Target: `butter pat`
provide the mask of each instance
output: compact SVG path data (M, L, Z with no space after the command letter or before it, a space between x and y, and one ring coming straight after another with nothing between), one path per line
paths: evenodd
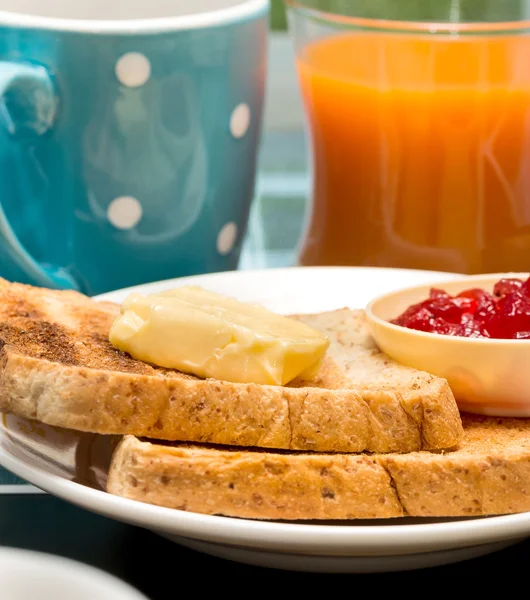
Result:
M152 295L133 293L122 303L120 315L112 325L109 336L110 342L117 348L128 353L136 359L202 377L242 383L285 385L297 377L314 375L320 365L329 345L327 336L298 321L274 313L260 306L242 303L234 299L192 285Z

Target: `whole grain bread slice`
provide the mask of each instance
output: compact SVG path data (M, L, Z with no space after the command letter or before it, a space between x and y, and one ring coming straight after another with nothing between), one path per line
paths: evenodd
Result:
M406 454L351 454L268 451L172 443L162 444L126 436L120 441L113 455L107 482L107 491L118 496L166 507L200 513L257 519L292 520L377 519L409 516L418 517L466 517L505 514L530 511L530 419L498 419L463 414L464 438L458 450L436 453L423 451Z
M316 378L282 387L232 383L213 379L203 379L141 362L114 348L108 340L110 326L119 313L119 306L96 301L74 291L54 291L0 280L0 411L61 427L104 434L128 434L160 439L299 450L350 452L408 452L421 449L440 449L454 447L462 437L462 425L456 402L446 380L396 364L374 346L362 311L341 310L297 317L329 335L331 343L326 359Z

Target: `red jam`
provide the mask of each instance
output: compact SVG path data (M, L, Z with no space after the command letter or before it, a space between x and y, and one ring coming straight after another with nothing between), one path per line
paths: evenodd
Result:
M480 288L468 289L454 296L434 287L430 291L429 298L408 308L398 317L390 322L397 325L421 331L455 336L506 339L530 339L530 277L526 280L512 278L500 279L495 285L492 294Z

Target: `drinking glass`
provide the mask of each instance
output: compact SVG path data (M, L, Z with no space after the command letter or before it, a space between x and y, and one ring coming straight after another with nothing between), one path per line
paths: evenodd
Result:
M311 157L312 195L298 259L302 265L347 265L415 268L466 273L530 271L530 0L287 0L289 29L295 45L297 68L306 115Z

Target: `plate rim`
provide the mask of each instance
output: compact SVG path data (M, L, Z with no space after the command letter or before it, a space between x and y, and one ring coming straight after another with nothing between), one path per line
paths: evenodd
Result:
M336 266L301 266L231 270L164 279L128 287L112 290L91 297L96 300L108 300L118 295L124 295L134 291L144 291L155 287L191 284L195 282L207 280L215 282L227 278L231 279L254 278L264 275L268 277L272 274L277 275L296 274L306 273L318 275L324 273L352 273L372 271L382 273L388 272L421 275L434 276L447 279L465 277L457 273L430 270L378 267L344 266L338 265Z
M388 525L375 525L302 523L247 519L188 512L149 504L113 495L67 479L28 462L17 453L10 452L5 443L5 429L0 430L0 464L29 483L64 500L116 520L151 529L204 541L235 545L245 545L251 548L286 551L309 550L346 556L358 553L374 556L385 553L417 553L484 544L530 536L530 512L505 515L486 516L454 521L439 520L427 523ZM382 275L386 272L403 272L411 276L447 279L461 275L446 272L376 267L290 267L229 271L163 280L113 291L94 297L99 300L107 300L113 296L156 286L182 285L191 282L229 278L242 279L266 274L268 278L289 272L293 276L302 271L315 275L333 271L339 273L376 271ZM410 548L421 547L419 551Z

